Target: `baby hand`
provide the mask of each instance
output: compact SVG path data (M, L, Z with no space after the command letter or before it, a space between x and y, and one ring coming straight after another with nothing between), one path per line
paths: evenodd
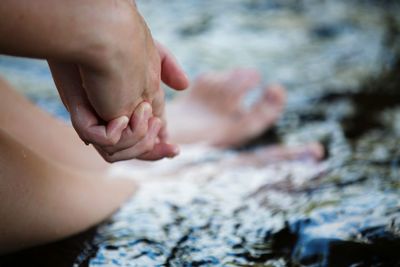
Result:
M175 156L179 153L179 149L176 145L167 143L168 142L159 136L165 136L163 123L159 118L153 117L151 105L147 102L142 102L135 110L126 128L122 131L120 140L115 145L105 146L94 145L97 150L107 162L113 162L132 159L151 160L158 160L166 157L170 158Z

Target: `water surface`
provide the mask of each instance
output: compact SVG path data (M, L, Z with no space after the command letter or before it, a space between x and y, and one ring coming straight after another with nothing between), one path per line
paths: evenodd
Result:
M94 240L88 240L75 262L75 266L322 266L400 266L400 181L399 170L400 148L400 83L399 6L388 1L379 5L369 1L282 1L234 0L172 1L150 0L137 1L155 36L173 50L179 60L192 77L204 71L229 69L235 67L256 67L263 73L264 83L277 82L284 84L289 92L288 108L275 128L245 148L250 150L274 141L290 145L320 140L325 146L328 155L322 163L308 161L276 163L259 167L222 168L218 161L239 152L210 151L194 147L186 149L179 160L154 167L154 176L162 176L149 182L112 218L99 228ZM60 117L67 118L65 111L59 103L44 62L0 58L0 71L41 106ZM149 171L137 169L129 172L138 177L149 176Z

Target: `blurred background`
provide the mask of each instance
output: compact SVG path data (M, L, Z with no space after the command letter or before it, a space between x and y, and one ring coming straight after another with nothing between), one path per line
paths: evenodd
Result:
M377 76L381 71L391 68L394 64L398 16L395 1L330 1L314 0L304 1L296 0L274 1L257 0L187 1L137 1L141 11L156 38L171 49L191 77L196 77L199 73L241 67L253 67L262 71L265 82L281 82L291 91L302 91L315 96L325 92L325 88L340 90L356 90L361 81ZM0 73L41 104L46 98L45 108L55 109L57 96L46 63L42 61L0 57Z
M247 146L246 149L275 142L283 144L300 144L310 141L318 141L324 144L327 154L325 161L319 166L300 166L289 163L260 170L242 170L217 176L212 182L203 180L161 186L164 190L158 190L156 185L131 202L106 225L101 228L94 241L81 241L86 247L75 262L76 266L362 266L400 266L400 172L400 3L396 1L332 0L190 0L182 1L142 0L137 3L155 38L171 49L192 79L201 73L243 67L255 68L261 71L264 83L281 83L288 89L288 105L281 119L274 128ZM40 106L59 117L67 119L68 115L60 103L45 61L4 57L0 58L0 73ZM217 175L201 172L184 176ZM324 171L306 172L307 167Z

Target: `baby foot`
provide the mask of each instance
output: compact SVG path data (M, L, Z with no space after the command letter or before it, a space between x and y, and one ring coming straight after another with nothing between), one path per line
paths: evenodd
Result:
M176 142L181 143L194 143L203 142L213 146L224 148L238 146L261 134L275 123L281 114L285 104L286 96L285 91L281 86L277 85L266 87L260 99L248 109L243 106L243 100L246 94L259 85L261 79L260 74L254 70L239 69L226 73L214 73L202 75L193 83L193 87L188 95L183 96L172 102L167 111L167 120L169 121L171 138Z

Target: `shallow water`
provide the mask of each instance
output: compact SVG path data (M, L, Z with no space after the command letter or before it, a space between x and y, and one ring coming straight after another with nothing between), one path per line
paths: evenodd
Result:
M252 152L255 146L261 146L276 140L288 145L296 145L311 141L321 141L327 150L327 158L321 163L309 161L278 162L260 167L242 166L223 168L219 160L235 156L237 152L210 151L204 148L187 147L179 160L161 163L152 168L152 174L144 168L132 170L124 165L118 166L116 171L127 172L137 177L162 177L145 182L139 193L105 224L100 227L94 241L87 241L86 247L75 261L75 266L297 266L400 266L400 177L399 173L400 145L400 93L399 89L400 53L398 6L375 5L367 1L244 1L234 0L172 1L151 0L138 2L150 25L154 35L172 49L192 77L203 71L225 69L233 67L256 67L262 71L265 82L281 82L289 89L288 107L275 129L243 148ZM0 58L0 71L43 107L61 117L67 117L52 88L46 65L42 61L29 62L6 58ZM23 74L25 83L19 78Z

